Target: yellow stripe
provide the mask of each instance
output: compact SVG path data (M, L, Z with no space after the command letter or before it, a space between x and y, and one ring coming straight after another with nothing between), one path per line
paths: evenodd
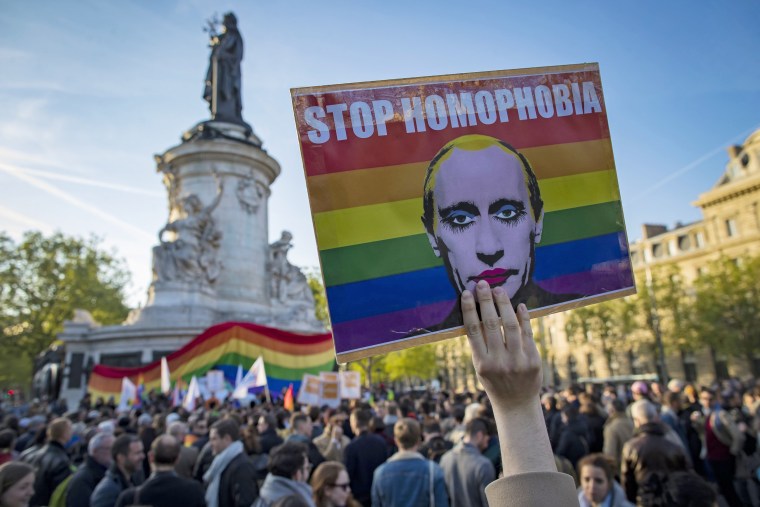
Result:
M322 212L421 197L424 177L429 161L415 163L354 170L308 177L307 182L309 189L313 214ZM614 166L611 143L609 139L551 145L520 150L530 163L538 180L607 170Z
M289 354L278 352L252 344L242 339L234 338L220 346L210 350L205 353L195 357L184 363L177 369L176 376L182 376L210 364L214 364L221 356L231 353L236 353L250 357L255 357L262 355L265 363L284 368L303 368L319 366L324 364L334 357L333 350L329 349L322 353L305 356L295 357Z
M315 227L319 251L409 236L425 232L420 217L422 213L422 197L418 198L318 213L314 215ZM619 200L619 194L614 170L609 170L547 179L540 181L541 193L544 202L545 212L549 212Z

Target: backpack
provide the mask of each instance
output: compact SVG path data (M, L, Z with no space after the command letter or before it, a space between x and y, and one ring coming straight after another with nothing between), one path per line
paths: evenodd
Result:
M69 484L75 474L72 472L56 487L52 494L48 507L66 507L66 496Z

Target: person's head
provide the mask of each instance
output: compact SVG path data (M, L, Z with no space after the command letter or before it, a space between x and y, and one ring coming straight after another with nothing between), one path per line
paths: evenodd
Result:
M257 429L260 435L262 434L271 428L275 429L277 426L277 421L275 416L271 414L264 414L259 417L257 423Z
M106 467L110 465L112 461L112 448L114 444L115 438L111 433L97 433L89 440L87 450L89 456L96 462Z
M350 418L350 422L351 428L354 434L358 435L363 432L369 430L369 426L372 416L370 411L362 408L357 408L351 413Z
M707 409L711 409L717 404L716 393L712 390L707 388L703 388L699 394L699 403L703 408Z
M394 433L394 439L398 447L402 450L416 450L421 443L421 430L419 422L414 419L405 417L400 419L395 423L393 431Z
M188 430L187 424L181 421L176 421L169 424L167 428L167 433L175 438L180 443L184 442L185 438L187 434Z
M587 455L578 462L577 468L580 485L587 500L591 504L601 504L612 489L614 478L614 468L613 464L609 458L603 454L599 453Z
M342 463L335 461L327 461L322 463L315 469L310 481L312 487L314 499L317 507L341 507L345 506L351 496L350 479L345 467Z
M675 412L679 412L682 406L681 397L680 392L667 391L663 394L662 401L663 399L663 404L671 409Z
M631 389L632 396L634 400L646 399L649 393L649 389L645 381L637 381L632 384Z
M300 482L306 482L309 476L311 469L311 465L308 460L308 450L305 444L292 441L288 441L281 445L276 447L270 451L268 469L273 475L290 479Z
M136 436L132 434L124 434L115 439L112 446L111 453L113 461L122 471L128 475L132 474L142 465L145 455L142 441Z
M236 30L237 28L237 17L231 12L229 12L224 15L223 24L225 31Z
M446 266L450 281L459 294L466 289L473 292L478 280L485 279L492 287L503 286L511 298L531 280L534 267L535 244L540 243L543 225L543 203L535 174L526 158L505 142L484 135L465 135L449 142L437 153L428 166L424 186L422 221L435 255L441 258Z
M626 409L626 405L622 400L618 398L614 398L608 403L607 408L610 415L617 414L624 414Z
M481 451L485 450L488 446L489 438L488 424L484 419L480 418L469 420L465 426L464 442L472 445Z
M198 436L205 436L208 432L208 423L204 417L200 417L193 423L192 428L193 433Z
M631 405L631 415L635 427L639 427L645 424L657 421L658 419L658 415L657 410L654 404L647 400L642 399L635 402Z
M53 442L57 442L64 446L72 438L72 425L70 419L61 417L53 420L49 425L47 429L47 433L48 441Z
M294 433L299 434L306 437L311 438L313 427L312 419L308 415L301 413L296 413L292 415L290 425L291 425L291 429Z
M209 442L210 442L213 454L216 455L224 451L234 442L239 440L240 430L239 424L233 419L222 419L212 425L209 435Z
M423 437L425 441L437 436L440 436L442 431L440 423L436 419L430 418L424 422L422 427Z
M173 468L179 458L181 446L178 440L174 437L170 435L161 435L152 441L149 457L151 463L156 470L163 469L169 469Z
M0 506L5 507L27 507L34 493L34 487L35 471L33 467L25 463L13 461L0 465Z
M11 429L4 429L0 431L0 453L12 452L16 439L16 432Z
M541 403L545 410L548 412L556 410L556 399L552 393L546 393L541 396Z

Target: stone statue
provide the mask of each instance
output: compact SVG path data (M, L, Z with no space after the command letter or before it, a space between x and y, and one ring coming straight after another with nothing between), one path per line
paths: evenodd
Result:
M221 263L218 259L218 251L222 234L216 226L212 213L219 203L223 193L223 182L220 181L216 198L210 205L204 208L198 196L194 194L185 197L180 201L185 216L168 223L159 233L159 245L153 248L153 268L154 282L178 281L196 283L213 284L221 270ZM174 234L173 241L165 241L163 235L168 232Z
M298 267L291 264L287 258L287 253L292 247L292 234L287 231L283 231L280 239L270 245L270 256L269 263L270 269L272 298L280 302L295 306L305 303L313 309L314 302L312 293L305 276Z
M211 56L205 82L203 97L209 104L213 120L224 121L248 126L243 120L242 115L241 86L241 63L243 56L243 40L237 28L237 20L234 14L230 12L224 15L222 33L216 34L216 20L209 21L207 31L210 37Z

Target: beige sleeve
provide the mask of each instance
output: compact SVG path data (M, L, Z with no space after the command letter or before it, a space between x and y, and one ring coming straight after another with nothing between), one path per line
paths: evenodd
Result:
M579 505L574 481L569 475L556 472L532 472L505 477L497 480L486 487L486 495L490 507L508 506L513 507L542 507L546 506L559 507L578 507Z

